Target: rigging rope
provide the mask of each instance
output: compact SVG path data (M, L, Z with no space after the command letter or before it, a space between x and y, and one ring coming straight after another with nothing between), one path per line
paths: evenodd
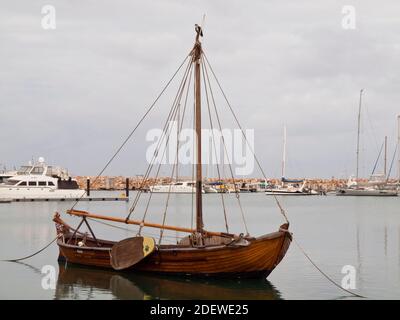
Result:
M62 235L57 235L53 240L41 249L32 254L31 255L16 259L12 259L4 260L1 261L8 262L16 262L20 261L25 260L34 256L40 253L46 249L56 241Z
M374 165L371 175L373 175L375 171L379 160L384 146L385 142L383 142L380 149L379 153Z
M294 242L299 249L303 254L316 269L328 280L337 287L342 290L354 296L362 298L366 298L366 297L355 293L351 291L344 288L338 284L330 277L317 266L315 262L314 262L300 245L297 241L292 234L292 238Z
M394 162L398 147L398 145L397 143L393 154L393 155L390 166L387 176L386 181L388 181L391 173Z
M203 76L204 85L206 96L206 97L209 119L212 135L213 145L214 149L215 157L217 157L217 151L216 147L214 129L213 124L210 107L208 92L207 88L206 77ZM229 233L229 227L227 217L225 204L223 192L220 192L223 210L224 218L225 222L226 232ZM220 183L221 179L221 176L218 162L218 158L216 161L217 172L218 176L218 180ZM201 60L201 65L203 72L203 74L205 74L204 69L204 63L202 58Z
M154 107L160 98L178 73L189 57L190 56L186 56L185 58L173 75L166 84L155 100L153 102L131 132L129 134L110 159L98 174L94 180L93 183L94 184L104 172L119 153L130 139L134 133L138 128L150 112ZM76 200L71 208L71 210L73 210L79 201L83 198L85 194L84 193L81 197Z
M196 107L195 104L196 88L195 90L196 84L194 80L193 82L193 111L192 128L195 128L196 119L195 114ZM191 229L194 229L194 201L195 193L192 192L191 197ZM194 176L195 168L195 153L196 152L192 152L192 164L191 168L192 172L192 178L191 182L195 180ZM195 149L195 140L193 136L192 143L192 150L194 151Z
M160 229L159 244L160 246L163 236L164 232L164 225L165 227L167 213L171 191L173 177L175 173L175 168L177 172L178 170L178 166L179 158L178 160L179 140L179 136L177 136L177 151L175 155L175 159L174 164L176 164L177 165L173 165L170 180L171 178L171 182L168 189L168 194L164 212L163 215L162 226L163 228ZM180 95L178 102L177 100L178 111L175 116L175 119L178 119L178 133L182 128L183 120L182 118L182 123L180 127L179 120L179 112L180 102L184 93L187 79L188 77L189 79L185 97L184 113L186 109L186 105L190 83L193 68L190 68L190 72L184 82ZM169 140L167 142L166 149L168 144Z
M253 155L257 165L263 176L266 181L267 179L266 175L253 149L248 141L248 140L232 107L218 79L215 74L211 65L205 53L204 54L205 60L210 69L219 88L232 114L245 140L247 145L249 148L252 154ZM282 215L287 223L289 223L286 213L275 194L273 194L274 199Z
M129 211L129 213L126 219L127 220L129 219L137 204L143 191L142 191L145 184L148 180L148 178L152 170L155 161L158 155L159 149L166 136L164 132L167 132L167 128L170 120L174 115L176 111L176 100L178 96L179 91L176 95L172 106L169 112L168 116L164 125L163 130L163 134L160 140L158 141L157 146L149 165L146 170L146 172L143 178L140 186L140 190L137 194ZM190 60L184 74L187 78L187 73L191 65L191 61ZM179 86L179 90L182 86L183 78ZM164 148L164 152L161 158L162 160L164 156L165 150ZM159 173L160 167L158 169L156 179ZM150 193L150 200L152 196Z
M188 66L187 72L185 74L178 91L173 104L173 110L172 114L170 118L171 120L176 118L177 113L179 106L184 90L189 72L190 68L191 70L191 62ZM172 130L172 126L170 126L170 130L166 134L166 138L167 138L160 162L158 166L156 174L155 179L157 179L161 168L162 162L162 160L164 157L168 148L169 141ZM151 192L148 200L147 203L144 215L143 214L142 222L144 222L147 214L151 199L152 199L153 193ZM158 154L159 150L156 150L155 154L159 155ZM142 225L139 231L139 235L142 229ZM151 171L152 170L150 170L149 175ZM172 179L173 175L171 178Z
M215 81L216 81L231 112L249 148L252 153L257 164L265 180L267 180L266 174L262 168L260 163L258 159L250 145L247 138L233 109L214 72L211 65L207 58L204 52L204 57L214 77ZM341 287L317 266L305 251L300 245L294 237L293 238L294 242L303 254L320 273L331 282L336 286L354 296L364 298L363 296L359 295ZM289 222L286 213L276 195L273 195L277 205L279 208L281 213L285 219L288 224Z
M237 199L241 214L243 223L247 234L249 234L249 233L244 213L240 200L240 196L238 191L231 164L224 137L221 123L216 105L213 92L211 86L206 66L203 61L205 72L209 86L210 92L210 94L213 102L214 110L216 117L219 129L221 133L221 138L224 148L225 155L226 155L229 168L233 182L235 190L235 195ZM204 57L205 55L203 51Z
M88 218L86 219L111 227L124 231L133 233L137 233L137 231L126 227L122 227L112 224L96 219ZM159 236L158 234L146 231L144 234L155 237ZM173 239L177 238L176 234L175 236L164 235L164 238L173 238ZM176 241L168 240L168 239L165 241L174 242ZM185 238L183 237L177 237L180 239Z

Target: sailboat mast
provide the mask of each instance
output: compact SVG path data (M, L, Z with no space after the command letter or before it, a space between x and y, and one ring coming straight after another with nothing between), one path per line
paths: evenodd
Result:
M286 126L284 126L283 129L283 146L282 163L282 178L285 178L286 162Z
M386 179L387 171L387 136L385 136L384 145L384 173Z
M196 25L196 41L193 50L193 61L195 64L195 125L197 154L196 169L196 231L199 233L203 233L203 226L202 203L202 163L201 154L202 156L201 147L201 67L200 62L202 51L201 43L199 39L202 34L201 27Z
M359 177L359 153L360 139L360 135L361 117L361 112L362 98L362 94L364 89L361 89L360 92L359 105L358 120L357 139L356 161L356 179L360 178Z
M400 183L400 116L399 114L397 118L398 120L398 137L397 146L398 162L398 183Z

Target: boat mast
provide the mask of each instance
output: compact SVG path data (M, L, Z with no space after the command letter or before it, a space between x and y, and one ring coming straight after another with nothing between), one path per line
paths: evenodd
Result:
M357 139L357 144L356 159L357 157L356 163L356 180L358 180L359 176L359 153L360 135L361 117L361 112L362 98L362 94L364 89L361 89L360 92L359 105L358 120Z
M203 233L203 227L202 204L202 175L201 142L201 64L200 66L202 50L200 39L199 39L202 34L202 30L200 26L196 25L195 27L196 33L196 39L194 47L192 53L193 61L195 65L195 122L196 142L197 150L196 173L196 231L199 233Z
M286 160L286 127L284 124L283 131L283 147L282 164L282 178L285 178Z
M399 150L400 146L400 116L399 114L397 118L398 120L398 139L397 146L398 162L398 183L400 183L400 148Z
M385 136L384 145L384 173L386 179L387 169L387 136Z

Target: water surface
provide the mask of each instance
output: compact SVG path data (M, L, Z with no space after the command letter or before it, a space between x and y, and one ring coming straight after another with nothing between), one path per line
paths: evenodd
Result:
M330 283L308 262L297 247L292 244L285 258L266 280L206 280L121 273L62 264L57 263L58 248L53 245L40 254L22 263L0 262L0 299L7 299L247 299L345 299L349 296ZM400 299L400 198L341 197L329 196L289 197L280 198L286 210L291 223L290 228L298 241L320 267L339 284L345 275L341 272L344 265L354 266L356 273L356 292L373 299ZM62 213L72 205L68 202L35 202L0 204L0 259L24 257L41 248L56 236L52 217L55 211ZM255 236L276 231L283 220L272 198L261 194L240 194L249 232ZM166 223L181 226L190 226L192 222L192 197L188 195L171 195L167 211ZM204 221L208 230L225 231L225 224L220 195L208 194L204 196ZM130 202L81 202L76 208L125 218L134 197L133 192ZM245 232L244 223L234 194L225 196L227 214L230 232ZM129 225L129 230L116 229L96 222L90 222L98 237L117 240L132 236L137 228ZM162 222L167 194L154 194L146 218L149 222ZM42 280L44 276L41 272L44 265L55 266L55 289L43 289ZM142 219L149 194L145 194L132 217ZM173 243L185 234L175 232L165 232L164 243ZM63 215L66 221L74 225L80 221L76 218ZM160 233L157 229L147 229L145 233L155 237Z

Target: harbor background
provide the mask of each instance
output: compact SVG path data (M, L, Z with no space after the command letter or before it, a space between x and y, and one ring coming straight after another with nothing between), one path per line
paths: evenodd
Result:
M97 178L96 176L77 176L76 179L81 189L85 189L87 186L87 178L91 182L90 187L94 190L125 190L126 186L126 179L129 179L129 189L132 190L139 189L141 186L143 177L139 176L132 177L118 176L101 176ZM340 179L334 178L328 179L312 178L310 179L306 179L306 186L317 191L322 190L326 192L333 192L340 188L346 187L348 179ZM234 180L231 178L204 178L204 184L219 181L229 185L234 183L239 184L243 183L248 184L254 184L263 183L265 180L261 178L235 178ZM160 177L156 178L148 177L142 187L147 188L152 185L159 184L166 184L175 181L169 177ZM273 178L267 180L268 183L274 185L280 185L282 180ZM190 181L191 177L181 177L181 181ZM397 183L396 179L389 179L388 183ZM368 179L361 179L357 182L367 183Z
M228 281L206 280L159 279L155 282L148 278L138 275L128 276L120 273L73 267L66 264L67 272L60 278L58 272L66 267L57 263L58 248L55 244L42 253L21 263L0 262L1 284L0 299L155 299L202 298L201 293L207 291L209 299L255 298L266 299L345 299L350 298L324 278L305 258L293 243L281 264L272 272L267 281L239 280ZM398 219L398 209L400 202L399 197L387 198L319 196L315 197L280 197L291 222L290 228L297 240L323 270L339 283L344 276L342 269L346 264L356 267L356 292L374 299L397 299L400 295L400 225ZM18 258L32 253L51 241L55 236L55 227L51 220L55 211L62 213L72 205L65 202L36 202L0 204L0 259ZM260 193L241 194L241 200L246 211L247 223L251 234L257 235L272 231L282 220L272 198ZM190 225L191 195L175 194L171 196L171 210L168 216L168 222L180 225ZM77 209L121 217L126 215L132 202L83 202L78 204ZM217 231L224 227L219 194L210 194L204 197L206 227ZM95 222L90 222L98 236L117 240L130 236L134 233L109 227ZM44 290L41 285L44 275L40 272L44 265L53 265L56 271L56 289ZM166 194L153 194L154 205L148 221L161 222ZM230 210L229 220L233 231L244 231L237 210ZM225 196L229 208L236 208L234 193ZM120 191L92 191L100 195L117 195ZM64 214L63 218L75 225L79 220ZM172 241L183 234L168 233L166 238ZM158 235L158 230L147 229L150 234ZM140 217L143 207L139 207L136 217ZM131 199L135 198L132 191Z

